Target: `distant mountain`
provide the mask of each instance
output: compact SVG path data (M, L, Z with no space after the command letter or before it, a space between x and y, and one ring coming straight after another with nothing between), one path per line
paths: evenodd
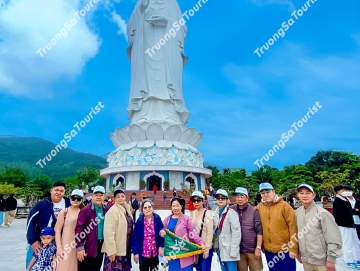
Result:
M56 145L49 141L35 137L24 137L4 136L0 136L0 169L5 166L12 167L18 167L29 172L48 175L53 181L63 178L75 175L77 171L86 166L90 166L94 168L101 169L107 167L106 159L96 155L74 151L68 148L59 150L54 158L53 156L50 162L46 160L46 165L41 168L37 163L39 159L43 159L50 154L51 151L55 149Z

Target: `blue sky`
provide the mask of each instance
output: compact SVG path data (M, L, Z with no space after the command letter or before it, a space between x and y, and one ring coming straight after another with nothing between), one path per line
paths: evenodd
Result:
M322 107L286 143L285 148L278 150L266 164L281 168L286 165L305 162L319 150L346 150L360 155L359 133L360 67L360 1L317 0L297 21L291 13L301 8L308 1L300 0L261 0L227 1L209 0L187 23L188 31L185 49L189 61L184 70L183 91L186 104L192 114L187 125L204 133L204 138L199 148L207 162L227 167L244 167L249 170L255 169L254 160L259 159L277 144L283 133L287 133L293 123L301 119L317 101ZM125 28L136 1L132 0L101 0L91 8L43 58L36 51L47 44L81 8L90 1L79 0L0 0L0 135L36 136L58 143L74 124L84 118L99 101L105 106L69 144L72 149L101 155L115 149L109 138L109 133L128 124L126 108L128 103L130 76L130 66L126 53L127 41ZM254 51L265 44L291 17L296 22L260 58ZM178 0L183 13L198 1Z

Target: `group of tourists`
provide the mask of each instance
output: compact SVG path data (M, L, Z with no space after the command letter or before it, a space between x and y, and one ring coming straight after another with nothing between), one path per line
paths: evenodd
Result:
M109 209L103 203L106 197L104 187L96 186L93 191L91 203L84 207L82 203L83 192L77 189L71 192L70 201L63 198L66 188L64 183L55 183L50 192L51 196L38 202L30 213L27 226L27 238L29 245L27 256L27 271L50 270L99 271L102 267L104 271L129 271L132 267L132 256L135 263L140 265L140 270L158 270L159 262L164 256L164 239L167 230L179 237L198 245L203 250L200 255L168 260L169 271L191 271L194 267L198 271L210 271L213 255L217 255L222 271L258 271L263 269L262 252L265 256L270 271L296 271L296 259L303 264L305 271L335 271L336 259L342 256L341 248L344 247L344 259L350 267L357 268L356 261L360 260L354 246L359 249L358 239L354 240L354 222L344 218L347 212L352 215L350 208L352 203L345 191L344 187L334 187L338 194L334 204L334 216L314 202L315 194L313 188L307 184L301 184L297 189L297 196L303 205L295 210L277 194L270 183L261 183L259 189L262 201L255 207L250 204L248 190L239 186L234 192L236 204L230 205L228 193L222 189L217 190L214 194L218 206L213 212L204 207L204 194L199 191L194 191L190 198L194 208L191 217L184 214L185 201L177 196L170 200L171 212L163 221L154 211L154 202L145 198L140 204L139 210L141 214L136 221L131 210L135 194L128 203L124 190L116 188L114 194L114 205ZM341 217L336 217L340 209Z

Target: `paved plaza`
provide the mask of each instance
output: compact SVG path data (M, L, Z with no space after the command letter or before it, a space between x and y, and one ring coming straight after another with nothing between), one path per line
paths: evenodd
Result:
M0 271L25 271L25 267L26 241L26 218L20 219L15 219L12 225L8 228L0 227ZM342 260L338 260L337 269L339 271L347 271L352 269L347 268ZM216 255L213 258L212 271L221 271ZM155 211L163 218L170 213L168 211L159 211ZM140 267L133 262L133 266L132 271L138 271ZM302 264L297 263L297 271L303 270ZM264 271L268 271L265 260L265 256L263 254L264 267L265 265ZM161 271L166 269L160 268Z

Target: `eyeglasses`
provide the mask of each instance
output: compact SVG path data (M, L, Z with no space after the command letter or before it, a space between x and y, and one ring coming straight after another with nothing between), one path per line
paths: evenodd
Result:
M216 197L216 200L226 200L228 198L226 197Z
M71 200L74 201L80 201L83 200L79 197L71 196Z
M150 209L148 210L152 209L152 206L146 206L142 208L146 210L148 209Z
M200 199L193 199L192 202L196 203L201 202L203 201Z

